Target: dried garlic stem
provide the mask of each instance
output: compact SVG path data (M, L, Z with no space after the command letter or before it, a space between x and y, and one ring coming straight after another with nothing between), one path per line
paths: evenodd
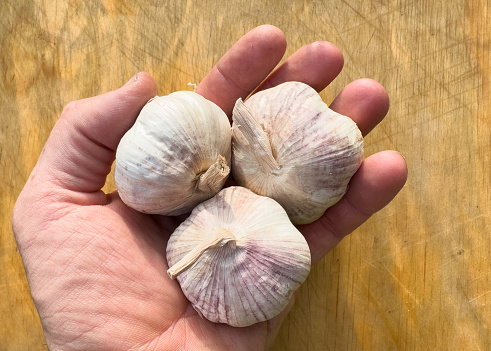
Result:
M250 145L255 145L254 152L256 158L266 173L269 172L280 169L280 168L273 154L270 140L267 134L242 101L240 98L234 108L234 121Z
M223 185L223 179L229 175L230 169L225 158L223 156L219 155L215 163L211 165L205 173L201 174L197 182L196 188L207 192L212 191L215 193L219 191Z
M206 250L219 248L232 241L235 243L236 238L233 233L221 227L216 227L213 232L211 237L207 240L202 242L188 253L184 257L171 267L167 271L168 276L169 275L171 279L175 279L176 277L187 269L191 267Z

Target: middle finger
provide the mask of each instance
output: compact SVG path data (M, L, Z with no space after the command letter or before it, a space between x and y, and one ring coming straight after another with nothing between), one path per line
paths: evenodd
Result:
M297 81L302 82L310 86L319 92L330 84L342 70L344 63L344 59L340 50L334 45L325 41L319 41L304 46L299 49L281 64L255 91L267 89L288 81Z

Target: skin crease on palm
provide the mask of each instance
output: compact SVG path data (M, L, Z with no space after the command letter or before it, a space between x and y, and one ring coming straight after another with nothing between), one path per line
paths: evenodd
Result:
M15 206L12 219L13 229L23 261L34 302L39 313L48 346L52 350L259 350L270 347L293 301L283 313L269 321L242 328L212 323L199 317L183 295L177 282L168 278L165 251L167 239L184 217L172 218L138 213L123 204L116 193L105 194L101 190L110 171L119 140L134 122L142 106L157 93L156 83L147 73L139 73L120 89L95 97L69 103L56 124ZM264 25L251 30L232 47L196 88L196 92L216 103L230 116L235 101L240 97L244 98L255 90L268 88L286 81L302 81L321 91L342 71L343 59L340 49L327 42L316 42L302 47L278 66L286 50L286 38L276 26ZM390 202L406 182L407 172L404 158L395 151L384 151L367 157L351 181L347 194L318 221L299 227L309 243L314 263L318 261L347 235ZM361 79L353 82L343 89L331 104L331 108L352 118L365 135L383 119L389 108L388 94L381 85L369 79Z

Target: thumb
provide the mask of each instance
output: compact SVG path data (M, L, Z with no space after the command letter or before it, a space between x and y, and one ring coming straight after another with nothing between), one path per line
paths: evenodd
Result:
M36 167L36 172L45 175L49 181L62 188L73 191L85 193L96 192L102 188L111 169L112 164L115 158L115 151L121 138L133 124L142 108L149 99L158 94L156 84L152 77L146 73L138 73L127 83L119 89L98 96L69 103L65 108L53 129Z

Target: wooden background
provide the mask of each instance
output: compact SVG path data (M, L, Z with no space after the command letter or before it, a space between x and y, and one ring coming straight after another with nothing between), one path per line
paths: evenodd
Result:
M88 97L120 87L136 72L143 70L153 75L158 83L160 94L187 89L187 82L198 83L227 49L243 34L257 25L268 23L278 26L288 36L288 55L301 46L316 40L328 40L339 46L345 56L345 70L322 95L328 103L350 81L364 77L377 79L390 93L391 107L388 117L366 140L366 155L385 149L395 149L405 155L409 168L409 180L396 200L347 238L320 263L315 266L277 340L275 350L491 350L491 81L490 62L491 1L363 0L288 1L248 0L208 1L107 0L101 1L69 0L1 0L0 5L0 222L0 350L46 350L39 319L31 300L22 265L10 227L10 216L13 205L63 107L72 100ZM111 179L105 188L112 189Z

